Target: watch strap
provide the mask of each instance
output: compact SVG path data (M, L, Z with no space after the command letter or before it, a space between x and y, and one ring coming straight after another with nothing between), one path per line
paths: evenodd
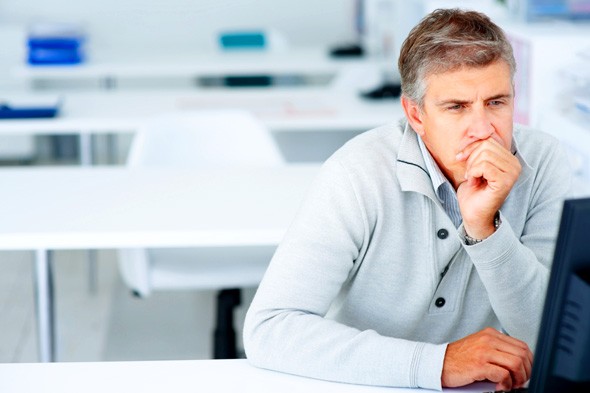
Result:
M480 239L474 238L468 235L466 231L464 231L464 237L466 246L467 245L474 245L483 241L485 239ZM496 230L500 227L501 223L500 213L501 212L497 211L494 217L493 223L494 225L494 229Z

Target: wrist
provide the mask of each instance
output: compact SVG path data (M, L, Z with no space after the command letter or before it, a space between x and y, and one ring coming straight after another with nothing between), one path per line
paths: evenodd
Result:
M466 245L473 245L481 242L493 234L499 227L501 223L500 214L498 210L494 216L489 225L482 229L478 230L473 230L464 224L464 236Z

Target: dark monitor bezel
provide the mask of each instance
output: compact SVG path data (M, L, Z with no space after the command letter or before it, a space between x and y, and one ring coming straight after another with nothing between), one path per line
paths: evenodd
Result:
M530 387L530 392L539 393L577 391L580 387L574 384L568 387L570 382L554 375L558 330L563 314L564 301L570 276L574 273L590 272L590 198L583 199L569 199L564 202L560 225L546 297L536 349ZM583 389L587 389L588 384L584 383Z

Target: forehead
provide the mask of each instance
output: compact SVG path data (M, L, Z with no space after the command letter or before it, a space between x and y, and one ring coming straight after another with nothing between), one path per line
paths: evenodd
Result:
M452 96L457 96L457 98L463 98L463 96L484 95L508 94L512 93L512 80L509 66L506 62L498 61L482 67L462 67L454 70L438 73L428 74L425 79L426 84L425 99Z

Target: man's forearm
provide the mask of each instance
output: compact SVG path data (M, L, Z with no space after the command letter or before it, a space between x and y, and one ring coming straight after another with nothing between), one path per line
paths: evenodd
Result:
M530 347L534 348L542 310L548 278L548 267L541 263L531 249L522 244L514 234L509 222L506 217L502 217L503 222L496 232L482 243L465 247L469 254L487 291L492 306L505 331L509 334L526 342Z

